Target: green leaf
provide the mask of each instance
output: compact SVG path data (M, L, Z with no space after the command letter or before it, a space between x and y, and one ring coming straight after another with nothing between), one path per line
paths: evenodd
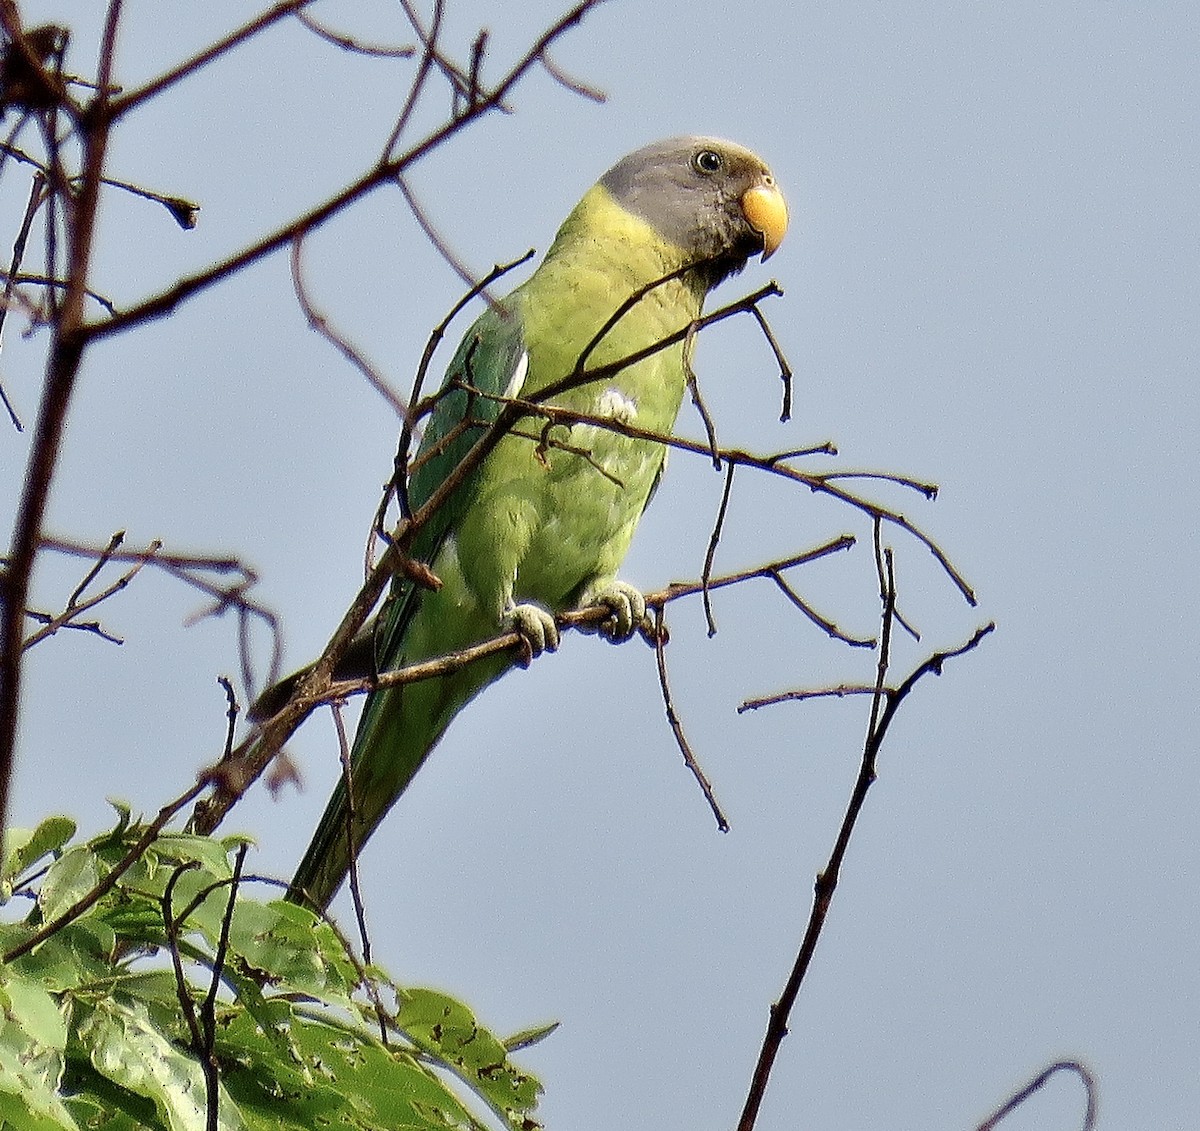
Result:
M79 1025L79 1038L88 1048L92 1064L97 1072L119 1086L151 1100L163 1121L173 1131L206 1131L206 1093L204 1076L200 1064L154 1025L145 1006L140 1003L106 998ZM240 1131L245 1125L223 1088L218 1091L218 1126L221 1131Z
M14 1067L9 1060L6 1050L0 1049L0 1127L22 1131L80 1131L71 1114L53 1089L31 1082L18 1075L21 1066ZM17 1090L9 1091L10 1082Z
M16 1015L12 1009L14 980L8 979L4 985L5 1017L0 1027L0 1122L6 1121L13 1127L35 1131L66 1128L75 1131L75 1124L56 1093L64 1066L61 1048L45 1046L19 1022L32 1018L36 1028L44 1030L56 1028L43 1016L45 1004L39 1003L30 1007L27 999L23 1018ZM25 986L18 991L17 998L27 997L27 990L38 988ZM50 1036L57 1039L58 1033L51 1031Z
M515 1131L531 1131L539 1084L507 1059L511 1049L544 1037L553 1027L541 1026L500 1042L461 1002L434 990L400 990L378 969L363 970L352 960L345 941L328 922L291 903L254 901L238 890L216 1007L213 1053L220 1075L219 1131L480 1131L485 1104ZM156 838L97 904L7 967L0 966L0 1131L189 1131L204 1131L207 1122L205 1074L194 1047L167 950L163 895L170 883L177 951L190 1000L197 1009L212 985L212 963L231 897L231 855L242 841L166 833ZM41 879L36 907L21 924L0 924L0 952L13 948L84 897L146 832L119 806L117 828L80 846L66 847L73 828L65 818L50 819L14 842L9 859L30 862L61 852ZM384 1043L369 996L384 994L398 1003L403 1034L395 1035L396 1018L385 1019L394 1043Z
M59 850L76 834L76 823L67 816L53 816L45 819L33 830L8 830L5 839L2 875L5 880L15 879L44 857Z
M232 875L232 867L229 860L229 848L223 840L199 835L176 833L162 833L155 841L156 852L165 859L174 863L196 862L210 875L210 879L229 879Z
M503 1039L502 1044L509 1053L530 1047L544 1040L559 1028L561 1022L553 1021L547 1023L522 1030Z
M153 1103L122 1088L96 1073L90 1063L73 1058L68 1060L63 1086L65 1106L69 1109L82 1131L166 1131L164 1124L157 1117Z
M16 1027L33 1042L48 1049L65 1050L67 1039L67 1026L57 1000L39 984L25 979L21 974L8 967L0 967L0 1006L3 1010L3 1023Z
M346 1126L366 1129L399 1127L429 1129L463 1128L472 1126L472 1121L463 1105L446 1084L404 1050L386 1048L363 1033L355 1035L346 1028L309 1017L293 1027L293 1036L303 1057L313 1066L314 1095L331 1088L341 1101L339 1116Z
M350 996L358 979L357 971L347 957L343 943L329 926L306 910L281 900L266 904L244 899L238 901L230 929L230 946L243 958L247 973L253 972L259 982L269 981L276 991L298 993L351 1010L357 1009Z
M516 1067L508 1058L504 1044L479 1024L466 1006L442 992L429 989L410 989L402 991L398 1024L421 1048L441 1061L479 1094L516 1129L524 1126L537 1101L542 1086L535 1078Z
M117 813L117 824L106 835L109 839L119 840L123 839L132 822L132 811L128 803L114 798L107 798L108 803Z
M38 903L45 921L52 921L75 904L95 886L100 878L100 867L95 855L87 846L76 846L63 854L51 868L43 880L38 895Z

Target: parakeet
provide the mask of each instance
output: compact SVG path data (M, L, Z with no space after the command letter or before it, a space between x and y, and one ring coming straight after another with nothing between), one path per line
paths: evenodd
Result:
M588 191L563 223L546 255L529 279L483 313L465 334L445 378L497 397L530 397L571 374L599 331L634 293L649 288L595 343L585 362L589 370L620 360L689 326L700 315L706 293L760 252L764 259L778 248L787 227L787 206L766 164L751 152L728 141L690 135L653 143L621 159ZM542 419L530 416L505 435L415 536L410 555L429 566L443 585L432 591L398 578L370 636L374 670L383 671L446 654L516 627L534 655L558 645L554 613L601 602L614 610L607 632L618 639L630 635L645 614L644 597L616 575L665 462L662 444L627 437L592 424L558 427L544 440ZM353 843L359 851L463 706L516 662L506 654L467 666L450 675L371 693L352 747ZM672 429L686 387L682 340L598 380L556 394L548 403L666 434ZM502 402L455 388L438 400L415 458L408 490L413 511L423 505L496 417ZM336 788L290 887L289 899L327 906L349 871L345 780Z

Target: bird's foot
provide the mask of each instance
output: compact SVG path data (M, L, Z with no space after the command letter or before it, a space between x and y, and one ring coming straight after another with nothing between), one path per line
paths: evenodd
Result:
M588 594L585 603L606 605L611 611L611 616L597 624L597 631L607 639L615 643L627 641L646 621L647 614L645 597L639 589L619 579L613 579Z
M526 666L535 658L547 651L552 652L558 649L560 638L559 629L552 614L540 606L530 603L521 603L510 608L504 615L504 625L520 634L524 638L525 648L522 661Z

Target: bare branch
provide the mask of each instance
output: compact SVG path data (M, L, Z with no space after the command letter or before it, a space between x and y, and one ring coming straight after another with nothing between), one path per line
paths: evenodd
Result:
M239 709L236 695L231 681L226 676L220 676L217 681L226 693L227 705L226 715L227 719L227 729L223 757L228 757L232 749Z
M828 913L850 839L875 776L877 757L895 713L920 679L929 674L940 674L945 662L973 650L995 627L991 624L981 627L962 645L948 651L934 653L918 666L893 690L886 689L887 653L895 594L885 556L881 575L884 580L884 607L881 631L880 657L875 688L871 689L873 707L859 772L831 854L824 869L817 875L812 905L805 933L791 972L777 1002L770 1007L768 1024L737 1131L753 1131L773 1065L787 1031L789 1017L804 978L807 973Z
M721 468L715 424L700 392L698 380L691 362L696 335L699 329L699 322L693 322L689 329L689 334L684 340L681 357L685 375L686 386L690 394L691 400L701 419L711 452L714 469L719 471Z
M383 498L374 528L381 531L391 493L395 491L400 504L402 518L411 518L411 512L407 492L410 451L416 432L421 396L433 357L449 326L461 311L476 297L485 292L488 286L532 258L535 252L532 248L523 256L506 264L495 264L491 271L458 300L442 320L430 333L416 371L409 400L409 406L398 442L393 477Z
M444 10L444 0L434 0L434 6L431 29L427 37L420 30L420 25L414 19L414 24L422 38L424 47L416 75L412 82L399 116L383 148L380 158L381 166L389 161L415 110L430 74L434 60L442 58L437 46Z
M190 230L196 227L200 205L192 201L173 195L160 193L127 181L104 176L102 183L122 190L130 194L162 205L168 211L179 226L185 230Z
M318 695L296 694L307 711L322 703L450 674L480 660L509 651L518 652L527 641L516 630L505 632L466 648L431 659L361 678L333 681ZM814 561L853 546L854 538L844 535L796 556L708 580L707 589L714 590L735 585ZM607 604L596 604L557 615L555 621L561 630L593 628L612 616L612 610ZM665 589L645 594L647 610L662 608L673 601L704 592L705 582L674 583Z
M831 620L816 611L808 601L801 597L778 571L771 571L770 577L787 599L815 625L823 630L828 635L852 647L874 647L876 643L875 639L852 636L842 630Z
M121 6L120 0L110 0L101 38L98 71L99 93L81 122L82 171L76 193L71 196L58 167L57 133L50 129L47 140L51 153L51 204L61 192L70 202L72 222L68 226L67 283L61 304L55 302L53 289L49 292L56 315L41 405L26 467L25 481L19 504L8 567L3 576L3 622L0 634L0 829L6 824L9 786L21 696L24 613L28 603L29 586L51 484L56 468L67 414L87 339L82 329L101 178L108 143L110 122L106 101ZM54 216L47 223L47 273L55 275Z
M428 31L411 0L400 0L400 6L431 61L442 73L449 84L455 98L469 103L468 92L470 85L470 78L462 69L439 51L432 48L437 37L436 30L440 21L436 10L432 28ZM509 108L501 103L497 106L503 113L509 113Z
M506 406L493 428L510 427L517 414L540 415L565 423L589 423L633 438L653 440L669 447L713 457L712 448L694 441L656 432L610 418L596 418L580 412L545 403L548 397L569 388L602 380L682 339L688 331L681 330L652 345L605 365L579 371L538 392L534 399L502 398L476 390L477 395L500 401ZM838 473L814 473L802 471L788 464L789 459L822 451L828 446L824 446L763 457L738 449L717 448L716 458L750 466L787 478L853 507L874 520L878 519L903 529L928 549L970 606L978 604L974 591L940 546L932 538L900 512L876 503L835 484ZM431 511L442 501L498 442L499 434L489 429L435 495ZM700 319L700 328L751 309L764 297L780 293L773 283ZM904 477L854 471L855 478L878 478L912 488L929 498L936 496L937 486ZM424 521L424 516L414 516L414 522Z
M583 0L547 29L525 54L471 111L440 125L400 156L380 161L326 200L267 235L216 263L180 280L166 289L124 310L114 317L88 324L83 331L88 343L169 314L182 302L220 280L237 273L288 243L298 235L315 229L382 185L393 181L397 176L478 118L501 105L503 100L537 62L540 55L551 43L580 22L590 10L604 0Z
M795 689L771 695L744 700L737 709L738 714L785 702L800 701L817 698L832 697L840 698L863 695L876 695L875 685L856 685L844 684L836 687L812 689Z
M14 291L11 296L0 301L0 308L6 310L14 308L26 310L35 325L47 321L44 310ZM24 284L64 290L68 285L67 281L38 274L22 273L15 276L5 276L6 282L11 281L15 286ZM103 295L89 288L85 288L85 294L111 314L116 313L116 308L112 301Z
M113 590L124 587L144 564L158 569L212 599L212 604L186 618L185 626L231 610L239 617L239 650L244 684L248 690L254 686L251 670L248 623L251 619L261 621L271 634L272 648L268 680L277 679L282 647L278 618L272 610L249 597L249 590L259 582L255 572L236 558L191 555L163 552L157 539L144 549L129 551L110 546L103 548L60 538L46 536L41 539L40 548L70 556L96 559L103 556L107 562L130 562L136 566ZM232 576L226 583L219 583L207 575ZM99 602L93 601L81 607L81 612Z
M232 752L230 757L208 772L213 794L198 804L190 825L200 833L212 832L232 807L269 764L308 715L320 704L379 689L445 675L484 658L506 652L517 654L528 645L523 636L513 630L457 652L364 679L333 680L333 670L368 617L403 558L397 541L391 543L367 579L318 659L305 673L283 705ZM771 569L783 570L850 548L855 539L845 534L803 554L709 581L710 590L768 575ZM601 604L559 615L555 620L561 628L595 627L613 615L608 605ZM702 591L703 585L698 581L676 584L646 597L648 609Z
M44 199L46 178L39 170L32 176L30 193L23 219L14 242L13 253L5 283L3 300L0 304L0 336L3 330L7 314L14 297L14 290L34 218ZM0 385L0 397L13 425L18 432L23 432L22 423L7 395Z

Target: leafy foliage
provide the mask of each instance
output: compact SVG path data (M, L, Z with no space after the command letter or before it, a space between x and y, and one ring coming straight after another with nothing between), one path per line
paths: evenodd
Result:
M332 923L281 899L260 902L247 897L241 871L245 841L161 832L88 910L65 916L117 867L146 831L119 807L116 827L89 842L73 843L75 824L66 817L50 817L34 830L13 830L6 839L0 890L6 901L29 900L32 908L22 921L0 924L0 1127L31 1131L246 1129L474 1129L497 1123L514 1131L532 1131L540 1084L511 1061L510 1052L546 1035L549 1027L502 1040L480 1026L467 1006L435 990L400 988L376 968L364 969ZM31 948L24 944L62 916L65 920Z

